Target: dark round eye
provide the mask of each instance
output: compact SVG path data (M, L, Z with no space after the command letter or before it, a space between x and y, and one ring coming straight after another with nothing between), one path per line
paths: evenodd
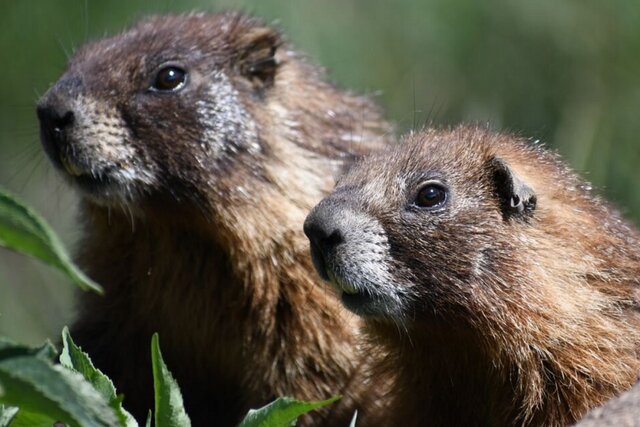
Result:
M182 88L186 82L187 74L185 70L175 66L169 66L161 69L157 74L152 86L153 90L165 92L174 92Z
M426 208L436 208L441 206L447 201L447 189L442 185L438 183L426 183L419 191L416 197L414 204L419 207Z

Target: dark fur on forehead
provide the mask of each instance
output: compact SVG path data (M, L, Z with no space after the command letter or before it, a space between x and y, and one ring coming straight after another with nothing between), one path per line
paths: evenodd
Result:
M233 60L246 54L246 49L251 49L262 43L267 43L275 47L282 43L281 34L258 19L236 12L229 12L221 14L192 13L187 15L159 16L150 17L142 21L132 29L151 35L169 32L186 40L192 40L194 48L206 47L215 54L221 55L226 59Z
M274 50L283 43L281 33L257 19L237 12L228 12L220 14L194 13L187 14L150 16L142 20L122 34L85 45L72 60L72 64L82 63L93 57L97 59L112 54L132 55L132 46L139 46L139 54L158 52L174 53L186 56L194 55L211 57L220 64L231 63L246 55L247 51L265 43L271 46Z

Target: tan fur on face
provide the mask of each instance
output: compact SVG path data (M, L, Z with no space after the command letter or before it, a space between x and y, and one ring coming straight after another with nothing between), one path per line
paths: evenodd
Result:
M69 138L84 142L80 145L74 147L69 152L61 154L63 164L67 173L73 176L85 174L93 176L101 176L108 170L114 170L112 177L112 188L105 191L101 197L92 198L99 203L127 203L136 199L139 195L140 188L153 188L159 183L155 173L156 165L145 160L131 142L132 138L131 134L117 109L89 96L80 95L70 101L70 108L77 112L74 117L75 123L69 134Z
M388 425L515 425L560 426L574 422L591 409L632 386L640 369L640 240L637 232L550 152L511 136L496 134L477 127L462 127L452 130L430 130L407 137L403 146L365 160L340 180L336 192L322 203L333 203L335 212L348 213L356 209L376 219L385 231L390 249L386 262L394 279L368 278L377 292L392 284L408 298L401 316L388 312L365 319L371 340L369 351L377 352L380 362L373 375L397 375ZM496 156L506 163L517 177L533 190L537 199L535 209L521 216L504 214L490 167ZM422 176L434 173L450 188L447 207L435 214L410 205Z

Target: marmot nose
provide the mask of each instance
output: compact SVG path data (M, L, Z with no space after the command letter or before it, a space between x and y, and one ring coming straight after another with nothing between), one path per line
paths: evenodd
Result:
M344 233L337 221L337 217L331 203L326 200L315 207L305 220L303 229L310 241L311 256L314 266L321 277L325 280L330 280L327 271L327 260L330 260L336 247L345 241Z
M59 151L67 141L69 127L74 123L74 112L62 105L56 105L52 103L37 106L37 115L40 122L40 131L41 141L48 155L53 159L57 160Z
M314 245L324 253L326 253L339 244L344 242L344 235L330 207L325 204L321 204L314 209L304 222L304 232L309 239L312 245Z

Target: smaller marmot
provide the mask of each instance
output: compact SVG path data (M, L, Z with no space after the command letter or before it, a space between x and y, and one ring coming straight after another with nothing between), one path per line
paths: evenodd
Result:
M372 374L393 373L396 382L386 425L416 426L467 425L565 425L581 418L589 409L632 387L640 366L640 285L640 240L638 232L590 190L590 186L575 176L554 154L518 138L473 127L461 127L454 130L431 130L408 136L403 144L390 152L365 159L341 178L335 191L312 210L304 225L318 273L336 287L345 306L365 318L372 348L379 353L379 364Z

